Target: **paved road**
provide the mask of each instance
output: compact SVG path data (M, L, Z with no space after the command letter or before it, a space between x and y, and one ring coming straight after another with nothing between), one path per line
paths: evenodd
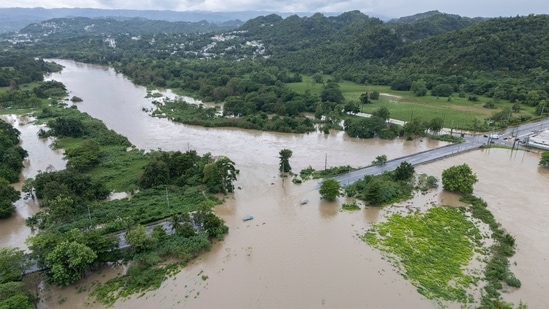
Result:
M405 161L415 166L423 164L476 149L488 143L493 142L511 144L513 143L508 141L508 137L514 137L521 138L538 132L549 127L549 119L545 119L538 121L525 124L515 127L487 133L483 135L465 135L465 142L457 144L453 144L421 152L387 161L383 166L371 166L367 167L334 177L342 186L351 184L358 180L362 179L366 175L377 175L387 171L395 170L401 163ZM496 140L489 138L492 134L496 134L500 137Z

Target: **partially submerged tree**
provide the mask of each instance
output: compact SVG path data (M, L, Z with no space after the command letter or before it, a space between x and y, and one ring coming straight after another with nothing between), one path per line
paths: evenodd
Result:
M375 160L372 161L372 164L375 165L384 165L387 161L387 156L385 155L378 155L380 156L376 156Z
M334 201L339 195L340 197L340 189L341 187L338 181L334 179L326 179L322 184L319 191L321 198L330 201Z
M478 180L477 176L472 171L470 167L466 163L459 165L453 166L449 168L444 170L442 174L442 178L443 188L446 190L464 194L469 194L473 193L473 186Z
M204 165L204 182L208 188L210 192L215 193L219 192L224 193L230 193L234 191L234 186L233 182L237 179L237 175L238 171L234 165L235 163L227 157L221 157L214 162Z
M0 219L10 217L15 211L15 207L13 203L18 200L20 196L19 192L9 185L8 181L0 177Z
M279 167L279 171L283 173L291 172L291 167L289 161L289 160L292 156L293 152L291 150L287 149L282 149L279 153L280 163Z
M22 277L25 266L25 262L24 251L17 248L10 247L0 248L0 283L5 283L11 281L20 281Z

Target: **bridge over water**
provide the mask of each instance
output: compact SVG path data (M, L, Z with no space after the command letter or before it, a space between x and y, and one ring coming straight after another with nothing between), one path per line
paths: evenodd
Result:
M520 138L534 134L541 131L549 126L549 119L543 120L524 124L517 127L510 128L499 131L490 132L483 135L464 135L465 142L457 144L452 144L437 148L393 159L388 161L383 165L378 165L370 166L333 177L336 180L343 186L351 184L358 180L362 179L366 175L377 175L387 171L395 170L401 163L406 161L414 166L427 163L480 148L481 146L491 142L490 136L498 135L498 143L506 144L509 146L514 145L514 142L506 142L508 137Z

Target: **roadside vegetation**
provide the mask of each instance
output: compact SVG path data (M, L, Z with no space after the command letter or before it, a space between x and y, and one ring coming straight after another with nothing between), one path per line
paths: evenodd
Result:
M365 201L370 205L375 206L380 206L400 201L411 197L415 187L415 169L409 162L403 162L393 171L386 171L380 175L367 175L362 179L355 182L345 188L347 195Z
M317 179L324 178L328 178L346 173L352 171L357 169L349 166L344 166L330 167L323 170L316 170L309 166L309 167L300 171L300 177L304 180Z
M541 156L540 160L539 165L543 167L549 167L549 151L544 151Z

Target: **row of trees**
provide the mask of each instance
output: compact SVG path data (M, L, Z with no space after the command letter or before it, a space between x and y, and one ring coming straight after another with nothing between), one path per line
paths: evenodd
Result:
M367 138L378 137L384 139L391 139L400 136L405 136L408 138L412 138L415 136L425 136L428 130L435 134L437 134L443 127L443 119L439 117L435 117L429 121L423 121L417 117L406 123L402 126L391 123L389 123L390 113L387 107L382 107L372 113L372 117L366 118L362 117L348 118L344 121L344 128L348 135L352 137Z
M14 202L20 198L20 194L9 184L19 181L19 176L24 166L22 162L28 154L19 144L19 140L20 132L8 123L0 119L0 219L10 217L15 211Z
M438 186L436 178L432 176L422 175L415 179L415 169L409 162L403 162L393 171L386 171L380 175L368 175L345 188L347 195L356 197L369 203L370 205L379 206L383 205L410 197L412 192L415 188L423 190L434 188ZM445 190L467 195L473 194L473 185L479 180L466 163L445 169L442 174L442 183ZM335 179L325 179L322 184L319 191L321 198L331 201L341 195L341 186ZM371 164L382 165L387 161L385 154L377 157Z
M202 105L190 104L180 100L174 101L168 100L161 104L157 104L157 107L152 114L157 117L167 117L173 121L188 124L205 126L206 127L239 127L239 128L292 133L303 133L315 130L313 120L302 115L292 116L281 116L277 115L270 117L266 112L247 109L248 104L239 100L235 101L231 99L224 107L224 115L219 115L216 108L206 108ZM282 105L276 105L282 109L286 108Z

